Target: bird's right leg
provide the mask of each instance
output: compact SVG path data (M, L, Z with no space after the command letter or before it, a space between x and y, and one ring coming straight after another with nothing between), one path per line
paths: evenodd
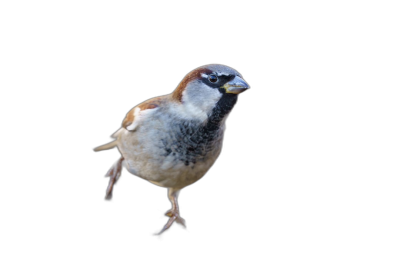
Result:
M163 228L157 235L158 235L162 234L165 230L169 229L174 222L176 222L180 224L185 227L185 221L180 215L178 203L178 199L179 191L181 190L172 189L174 188L169 188L168 191L168 197L172 205L172 208L168 211L167 211L165 215L169 217L171 217L170 218Z
M121 174L122 166L124 159L122 156L109 170L106 175L106 177L110 177L109 184L106 191L106 195L105 199L107 200L111 200L112 196L113 187L116 183L118 180Z

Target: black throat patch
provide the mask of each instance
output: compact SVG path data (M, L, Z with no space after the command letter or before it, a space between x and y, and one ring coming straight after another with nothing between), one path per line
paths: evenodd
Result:
M162 140L165 156L172 154L176 160L184 162L187 167L191 164L195 165L199 161L204 160L209 153L212 154L219 150L222 144L223 134L221 131L221 126L222 122L232 109L236 103L238 98L236 94L231 94L223 93L223 95L214 108L209 116L206 124L193 121L183 121L178 123L175 130L171 135L175 138ZM166 141L175 141L171 144Z

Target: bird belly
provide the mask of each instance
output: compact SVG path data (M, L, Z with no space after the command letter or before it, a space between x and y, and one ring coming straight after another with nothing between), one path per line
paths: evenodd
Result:
M204 176L218 157L222 146L222 140L214 145L212 150L200 158L193 156L189 158L171 145L175 144L167 139L155 140L148 136L148 132L141 134L141 132L131 132L123 130L118 140L118 147L125 160L125 166L129 172L154 184L164 187L181 189L195 182ZM155 136L159 137L159 133Z

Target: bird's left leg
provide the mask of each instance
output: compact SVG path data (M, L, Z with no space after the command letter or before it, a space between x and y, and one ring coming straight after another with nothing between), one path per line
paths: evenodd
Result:
M158 234L159 235L171 227L171 226L175 221L185 227L185 220L180 216L178 203L178 199L179 191L181 190L172 189L174 188L169 188L168 191L168 197L171 202L172 206L172 208L168 211L167 211L165 215L169 217L171 217L163 228Z
M121 174L122 166L124 159L122 156L109 170L106 175L106 177L110 177L109 183L106 191L106 195L105 199L107 200L111 200L112 196L113 187L114 185L118 180Z

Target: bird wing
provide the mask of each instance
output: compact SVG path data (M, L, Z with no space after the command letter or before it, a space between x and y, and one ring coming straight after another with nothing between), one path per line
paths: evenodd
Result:
M119 135L123 129L133 132L140 124L164 102L167 96L160 96L147 100L131 109L126 115L122 123L122 128L118 129L111 137L115 139L115 140L108 143L95 148L94 151L99 151L111 149L117 146L117 142Z
M126 116L122 123L122 127L129 131L134 131L137 127L147 116L155 111L161 104L165 98L164 96L160 96L162 97L157 97L147 100L131 109L126 115Z

